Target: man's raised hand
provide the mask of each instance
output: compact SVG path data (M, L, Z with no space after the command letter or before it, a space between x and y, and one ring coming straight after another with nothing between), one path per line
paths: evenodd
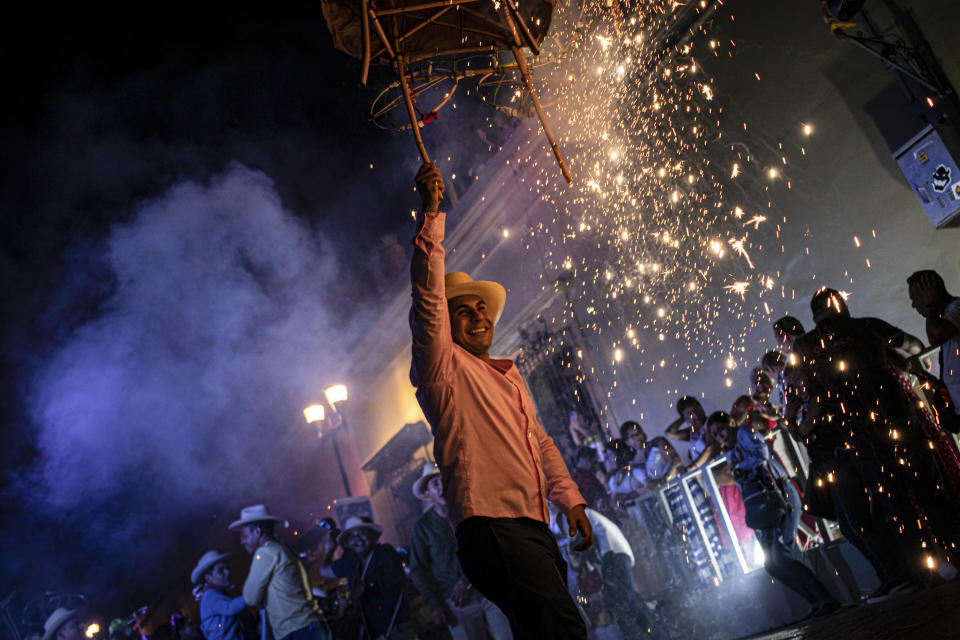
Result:
M418 172L415 181L423 206L424 212L436 212L443 197L444 186L442 175L433 162L423 164Z

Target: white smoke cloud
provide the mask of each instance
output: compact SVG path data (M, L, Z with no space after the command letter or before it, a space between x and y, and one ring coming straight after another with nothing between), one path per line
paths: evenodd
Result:
M284 209L268 176L235 164L206 185L185 182L140 207L130 221L113 228L107 240L106 261L117 282L99 317L78 328L39 369L32 385L31 399L40 455L33 478L42 510L75 510L114 502L118 494L133 488L143 497L162 495L162 502L181 512L234 495L240 482L263 464L263 459L296 418L303 404L316 396L333 364L342 363L349 337L343 326L343 302L331 291L341 275L325 238Z

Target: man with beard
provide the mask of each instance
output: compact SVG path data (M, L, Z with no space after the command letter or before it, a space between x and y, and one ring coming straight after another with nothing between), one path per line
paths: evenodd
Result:
M434 165L427 163L420 170L415 181L424 207L418 218L411 269L413 303L411 313L413 352L411 378L421 407L434 434L434 452L458 542L460 563L469 581L508 615L515 638L586 638L586 628L565 584L566 564L549 529L548 499L567 516L571 535L581 530L585 538L577 547L584 550L591 542L591 525L585 513L585 501L572 479L556 446L537 421L534 405L524 382L512 361L489 357L495 324L505 303L506 292L499 283L474 281L464 272L445 274L444 228L446 216L437 210L443 193L443 179Z

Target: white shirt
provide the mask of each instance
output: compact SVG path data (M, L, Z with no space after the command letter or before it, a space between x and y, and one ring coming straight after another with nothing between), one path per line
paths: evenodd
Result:
M594 541L601 558L605 552L623 553L629 557L629 563L631 567L635 565L635 556L629 543L619 527L612 521L588 506L585 511L593 531ZM558 545L564 554L568 553L571 540L565 527L561 526L555 517L551 519L550 527L551 531L557 538Z
M610 477L608 481L609 490L614 497L625 494L629 495L634 493L646 485L646 475L643 469L638 466L631 466L628 473L618 472ZM621 479L617 482L618 477Z
M601 556L607 552L622 553L629 556L629 563L631 567L635 565L635 557L629 543L619 527L609 519L589 507L585 511L592 528L595 542L598 546L598 550Z

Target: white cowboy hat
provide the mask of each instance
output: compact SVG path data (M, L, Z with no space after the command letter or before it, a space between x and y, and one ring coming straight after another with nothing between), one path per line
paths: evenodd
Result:
M432 462L427 462L422 469L421 476L412 484L412 492L414 496L420 500L427 500L425 493L427 483L432 478L440 474L440 472L436 464Z
M506 293L504 287L497 283L489 281L474 281L466 272L452 272L445 275L445 296L448 301L458 296L471 294L479 296L487 305L489 313L495 325L502 313L505 302Z
M55 610L44 622L44 632L42 640L52 640L55 636L57 632L63 625L77 617L82 611L82 609L68 609L61 607Z
M228 528L230 530L235 530L246 524L263 521L281 522L283 519L269 514L265 505L260 504L249 506L242 509L240 519L231 523Z
M337 543L342 546L345 544L347 537L351 531L362 528L372 530L379 536L382 532L382 527L374 523L370 518L363 516L354 516L347 519L345 526L337 538Z
M203 580L205 574L214 566L218 563L231 557L233 553L218 553L213 550L209 550L200 559L190 575L191 583L198 584Z

